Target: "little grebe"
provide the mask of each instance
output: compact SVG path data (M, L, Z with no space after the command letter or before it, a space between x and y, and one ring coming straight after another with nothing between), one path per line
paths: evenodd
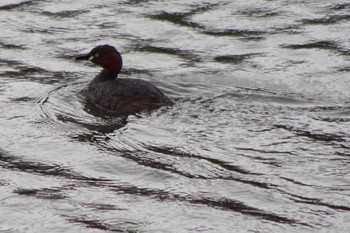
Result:
M159 89L149 82L141 79L118 78L118 75L122 67L122 58L120 54L113 46L107 45L100 45L91 50L88 54L78 56L75 60L89 60L98 65L102 66L103 70L89 83L87 91L88 98L96 105L101 108L110 112L123 114L128 113L132 113L144 110L151 110L159 108L163 106L170 106L174 104L171 100L162 93Z

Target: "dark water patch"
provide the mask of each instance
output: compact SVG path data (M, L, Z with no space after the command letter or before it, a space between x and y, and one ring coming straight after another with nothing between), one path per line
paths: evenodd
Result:
M9 184L9 183L3 180L0 180L0 186L8 186Z
M350 211L350 206L335 205L327 203L324 202L319 200L313 201L307 201L297 200L293 200L298 203L309 204L317 206L322 206L327 207L331 209L343 211Z
M201 61L200 57L195 55L193 52L193 51L182 50L175 48L160 47L148 45L149 46L141 46L135 49L142 52L161 53L161 54L174 55L186 60L191 60L189 61L197 62Z
M75 141L84 142L100 142L101 140L108 141L111 139L107 134L112 133L121 128L125 126L128 122L126 117L117 117L110 120L104 116L96 122L87 122L89 121L84 122L84 119L80 119L77 115L78 120L72 117L58 116L56 120L63 121L60 123L64 124L64 122L72 123L78 126L80 126L90 131L89 133L80 132L76 133L76 132L66 135Z
M302 223L296 220L292 220L292 219L274 214L273 213L265 212L256 208L248 206L241 202L225 198L216 199L212 198L204 198L202 199L198 199L190 200L191 203L198 204L202 204L213 207L214 208L218 208L224 210L228 210L241 213L241 214L246 215L252 216L279 223L294 225L303 225L308 226L308 224Z
M33 72L26 75L22 76L22 71L20 71L20 76L15 77L18 79L23 79L43 84L57 84L70 82L74 81L78 79L78 75L76 73L72 72L60 72L44 70L43 69L41 70L36 70L38 71L33 70Z
M17 49L22 50L26 49L25 46L21 45L16 45L11 43L7 43L2 41L0 41L0 47L4 48L5 49ZM1 58L0 61L1 63Z
M255 154L254 155L248 154L250 155L244 154L239 154L240 156L249 157L257 161L259 161L263 164L268 164L266 165L272 166L278 168L282 167L281 163L277 161L273 158L264 157L265 155L266 154L261 154L263 155L259 156ZM250 150L248 149L247 151L257 152L262 150L257 150L257 151L253 149L254 150ZM245 147L243 150L246 149Z
M5 76L12 77L16 79L17 80L24 80L37 81L39 77L45 73L49 73L44 69L39 67L29 66L23 65L25 66L18 66L17 69L19 71L8 71L4 73Z
M307 138L313 141L318 142L325 142L329 143L338 142L346 142L345 135L329 133L318 133L306 130L306 129L295 128L295 127L284 125L275 125L275 127L280 129L284 129L288 131L293 133L298 136Z
M299 24L295 24L287 25L283 27L272 27L269 29L274 30L270 33L277 35L277 34L286 33L292 35L298 34L302 34L304 31L305 30L303 25L301 23Z
M28 75L26 74L41 73L45 71L45 70L39 67L31 67L25 66L27 67L21 67L20 72L21 74Z
M268 33L265 31L260 30L244 29L224 29L220 30L216 29L206 29L205 27L205 29L201 31L203 33L207 35L214 36L227 36L238 37L242 39L243 40L252 40L257 41L266 39L265 36Z
M262 35L266 33L265 31L256 30L242 29L223 29L225 30L220 30L206 31L205 33L210 35L221 36L243 36L241 37L248 36L257 36Z
M102 220L98 219L95 219L91 217L86 217L80 216L82 217L70 216L64 216L67 220L67 221L71 223L75 223L81 225L86 228L91 229L96 229L104 231L113 232L134 233L141 232L137 230L137 226L138 227L145 224L141 223L138 223L129 221L125 222L121 222L116 224L115 223L112 225L107 223Z
M81 133L77 134L69 135L72 140L85 143L96 144L103 144L100 142L108 142L111 138L107 136L103 133L100 132L111 133L114 131L114 127L113 129L108 129L110 128L104 129L105 128L101 129L103 130L99 129L98 132L85 133Z
M316 41L318 42L314 42L303 44L295 44L285 45L281 45L282 48L297 49L321 49L328 50L340 53L344 55L350 55L350 50L346 48L341 47L337 42L333 41Z
M171 13L163 11L161 13L149 16L150 18L162 21L166 21L177 25L191 28L201 33L212 36L227 36L242 37L242 39L253 40L260 40L265 39L264 35L268 32L260 30L240 29L222 29L224 30L210 29L206 28L204 25L192 21L188 18L194 13Z
M190 21L190 17L198 13L202 13L211 10L220 5L221 4L213 3L215 4L209 3L207 3L203 5L191 5L191 10L187 12L177 12L171 13L164 11L160 13L154 15L150 15L149 17L157 20L172 22L171 23L182 26L190 27L194 29L201 29L205 28L201 25L194 22Z
M24 161L9 155L1 155L0 160L0 166L6 169L17 170L34 174L46 175L58 177L63 177L68 179L79 180L81 185L96 186L96 187L107 188L112 191L122 194L126 194L143 196L162 201L183 202L210 207L228 211L238 212L244 215L251 216L278 223L297 225L295 224L303 225L303 223L269 212L264 211L255 207L249 206L239 201L227 198L219 198L207 197L199 195L187 195L172 193L163 190L157 189L142 188L131 185L115 185L111 180L88 178L77 174L67 169L54 165L43 163ZM16 190L17 193L24 195L34 196L40 198L63 198L65 197L60 195L59 189L54 188L52 189L26 190ZM108 228L106 225L101 226L97 223L97 227ZM74 186L69 186L70 188Z
M84 14L90 12L87 10L68 10L66 11L53 12L45 11L41 11L40 13L47 16L54 18L74 18L80 15L80 14Z
M233 180L240 183L247 184L251 186L263 189L267 189L270 190L278 186L275 185L270 183L265 182L267 183L251 180L240 178L226 178L226 180Z
M346 159L350 159L350 156L348 152L350 150L350 146L346 146L342 145L341 147L347 151L341 152L337 152L333 153L334 155L346 158Z
M342 116L338 116L334 115L336 116L330 116L324 117L326 116L321 116L317 117L317 120L321 120L326 122L335 123L341 123L350 122L350 115L346 117Z
M321 25L335 24L341 21L349 20L350 19L350 15L328 15L322 18L310 19L305 19L301 20L302 23L306 25L323 24Z
M155 0L130 0L123 3L124 4L131 5L135 5L151 2L152 2Z
M40 28L40 27L33 26L29 28L23 28L18 31L20 31L24 33L33 34L39 34L50 35L58 34L66 32L70 32L70 29L69 29L65 27L58 27L54 26L48 27L43 28L45 27ZM48 42L52 43L50 44L59 43L56 41L51 41L53 40L49 41Z
M121 151L121 153L117 153L123 158L134 161L139 165L154 169L161 171L167 172L185 177L190 179L211 180L231 180L237 182L247 184L256 187L266 189L270 189L276 185L267 183L256 181L250 179L234 177L234 176L230 174L230 171L245 175L262 175L262 174L251 172L244 169L238 166L232 165L220 160L211 158L206 158L201 156L180 152L176 152L175 155L173 150L167 154L162 155L165 156L171 156L187 158L194 158L206 161L225 169L227 173L226 175L210 174L201 174L180 170L175 166L174 166L172 161L161 161L157 158L152 158L151 154L147 153L143 151L134 151L130 152L126 151ZM165 153L164 148L156 148L152 147L152 149L158 153ZM102 141L99 141L98 144L106 146L106 142L105 144L102 137Z
M310 102L305 100L305 98L297 94L284 92L278 92L272 91L268 89L262 88L250 88L239 86L233 87L235 88L230 87L223 91L221 91L214 95L209 93L206 98L199 98L194 101L203 104L213 106L218 102L216 101L221 101L224 99L235 101L238 103L244 103L249 105L252 107L259 107L259 110L264 110L260 108L264 108L269 109L269 113L273 110L281 112L284 112L288 110L294 111L297 110L310 110ZM227 109L221 108L221 110L232 111L232 107L229 105ZM245 110L254 112L254 108L250 108Z
M297 185L300 186L310 186L299 181L297 181L293 179L285 177L279 177L282 179Z
M8 67L12 68L12 70L8 70L6 71L0 72L1 76L12 78L16 80L22 80L38 82L45 83L49 83L49 84L53 83L53 78L51 77L60 76L56 78L58 79L56 80L62 79L62 74L64 73L56 72L50 72L40 67L33 66L17 61L12 60L0 59L0 65L4 65Z
M254 9L249 9L238 11L237 14L243 15L256 18L266 18L275 17L280 15L284 13L282 12L280 12L273 9L269 9L258 8Z
M172 163L171 161L166 162L160 161L159 162L157 158L152 158L142 151L137 152L127 153L126 152L121 155L120 156L133 161L137 163L139 165L154 169L156 169L160 171L170 172L170 173L179 175L187 178L194 179L209 179L211 178L205 175L195 174L189 172L183 171L178 170ZM219 179L224 177L214 177Z
M0 63L12 68L13 70L1 72L0 73L3 76L13 78L16 80L23 80L36 82L46 84L65 83L70 80L77 80L77 74L73 72L67 72L61 71L63 72L52 71L46 70L40 67L28 65L17 61L5 60L0 60Z
M346 73L350 72L350 67L341 67L337 69L337 72L342 72Z
M45 188L39 189L18 189L13 192L20 195L30 196L35 197L41 199L46 199L57 200L66 198L66 194L64 193L68 190L70 190L74 189L74 186L66 186L62 187Z
M321 49L333 49L337 48L337 44L333 41L318 41L316 42L309 43L303 44L298 44L282 45L281 47L285 48L298 49L312 49L316 48Z
M47 176L62 177L67 179L91 181L91 179L76 173L69 169L65 168L60 165L56 164L39 162L24 160L18 157L7 154L0 154L0 167L4 169L15 171L24 172L32 174L42 175Z
M339 4L335 4L335 5L331 7L331 9L336 10L350 9L350 3L343 3Z
M206 158L206 160L227 170L246 175L260 175L262 174L252 172L242 168L242 167L236 165L230 164L227 162L226 162L219 160L210 158Z
M133 151L119 150L115 152L120 156L124 158L135 162L139 165L158 170L159 171L169 172L173 174L179 175L191 179L214 180L233 180L242 183L251 185L260 188L269 189L275 185L251 180L250 179L238 178L231 175L230 172L234 172L245 175L252 175L256 176L261 174L246 170L239 166L233 165L219 159L209 158L197 155L176 150L171 148L157 147L148 146L147 148L148 152L142 151ZM152 157L149 152L161 153L164 158L169 155L173 157L188 158L196 159L200 161L201 160L211 163L214 166L218 166L222 168L227 173L226 175L208 174L204 175L186 171L180 170L174 165L172 161L161 161L156 157ZM109 137L102 134L96 135L89 135L80 139L93 143L100 147L100 146L111 153L114 149L107 149L108 145Z
M195 14L199 13L203 13L214 9L220 6L222 6L225 4L223 3L206 3L202 4L192 4L189 6L193 8L190 12L190 14L194 15Z
M257 152L263 154L283 154L290 155L294 155L296 154L290 151L284 151L268 150L258 149L254 148L250 148L236 147L236 149L244 151L250 151Z
M41 1L36 1L32 0L34 1L24 1L16 3L10 4L8 4L0 6L0 11L3 10L13 10L22 9L28 6L34 5L35 4Z
M104 23L97 24L95 25L102 29L112 29L112 30L116 28L117 27L119 27L118 22L102 22Z
M338 152L336 152L336 154L347 155L345 156L350 157L349 153L348 152L350 149L350 145L345 145L345 143L340 143L342 144L338 144L339 147L346 150L345 151L344 153Z
M129 209L117 207L116 205L110 204L93 203L88 203L86 204L81 205L83 206L94 210L101 211L108 211L112 210L125 211Z
M14 68L18 66L24 66L26 65L20 62L15 60L11 60L5 59L0 58L0 64L3 65L9 66L13 68Z
M33 102L37 99L29 97L28 97L21 97L17 98L11 98L11 101L16 102Z
M214 57L214 61L220 62L223 63L230 63L237 64L241 63L250 58L255 57L259 55L263 55L260 53L250 53L248 54L230 55L226 55Z
M193 158L206 161L219 166L229 171L233 171L237 173L244 174L257 175L261 175L261 174L246 170L238 166L230 164L224 161L218 159L210 158L191 153L186 152L173 148L162 147L158 147L150 146L150 145L146 147L147 150L154 151L154 152L181 158Z
M141 188L134 186L111 186L110 189L116 192L121 193L144 196L153 198L165 202L185 202L193 204L206 206L227 211L231 211L243 214L244 215L251 216L263 219L274 222L295 225L308 225L298 221L269 212L247 205L242 202L227 198L221 198L207 197L200 195L185 195L167 192L163 190Z
M284 192L291 197L288 198L290 199L297 203L301 203L306 204L318 206L323 206L331 209L345 211L350 211L350 206L336 205L324 202L322 199L316 198L310 198L298 195L288 193Z
M205 28L201 25L197 23L189 21L188 17L189 17L193 14L191 13L171 13L163 11L161 13L149 16L152 19L160 20L161 21L165 21L181 26L189 27L195 29L203 29Z
M347 115L346 112L349 111L350 111L350 106L336 105L326 105L326 103L323 107L322 105L309 107L305 109L306 108L302 108L306 111L311 112L334 112L345 113L345 115ZM300 110L302 110L301 108Z

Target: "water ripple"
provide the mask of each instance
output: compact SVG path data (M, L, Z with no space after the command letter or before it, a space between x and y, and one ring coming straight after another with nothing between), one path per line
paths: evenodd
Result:
M350 4L342 0L330 1L221 1L214 3L198 1L123 1L40 1L27 1L18 0L0 2L2 36L0 38L0 143L0 213L5 231L18 232L30 231L35 232L243 232L349 232L349 149L350 115L348 81L349 63L349 45L347 38ZM123 56L124 66L120 78L134 77L148 80L160 88L176 102L174 106L146 113L115 117L102 112L87 100L84 91L88 83L99 71L93 64L74 62L75 55L87 51L98 44L110 44L116 46Z

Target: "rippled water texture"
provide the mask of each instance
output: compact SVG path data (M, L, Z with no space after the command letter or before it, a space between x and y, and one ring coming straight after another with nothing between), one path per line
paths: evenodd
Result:
M116 1L51 1L47 0L29 1L2 0L0 6L0 232L266 232L350 232L350 62L350 5L348 1L304 0L201 1L195 0L150 1L144 0ZM145 79L155 84L176 102L174 107L125 117L110 117L102 115L87 102L81 91L100 69L86 62L76 62L73 57L102 44L115 45L125 58L122 78L132 77Z

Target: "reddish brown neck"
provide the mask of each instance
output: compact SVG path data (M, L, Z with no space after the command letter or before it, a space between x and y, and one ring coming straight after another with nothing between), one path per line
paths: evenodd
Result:
M105 81L117 78L120 71L121 71L122 65L122 59L120 55L118 54L106 54L108 55L104 56L100 63L100 64L103 68L103 69L99 74L93 81L96 82Z

